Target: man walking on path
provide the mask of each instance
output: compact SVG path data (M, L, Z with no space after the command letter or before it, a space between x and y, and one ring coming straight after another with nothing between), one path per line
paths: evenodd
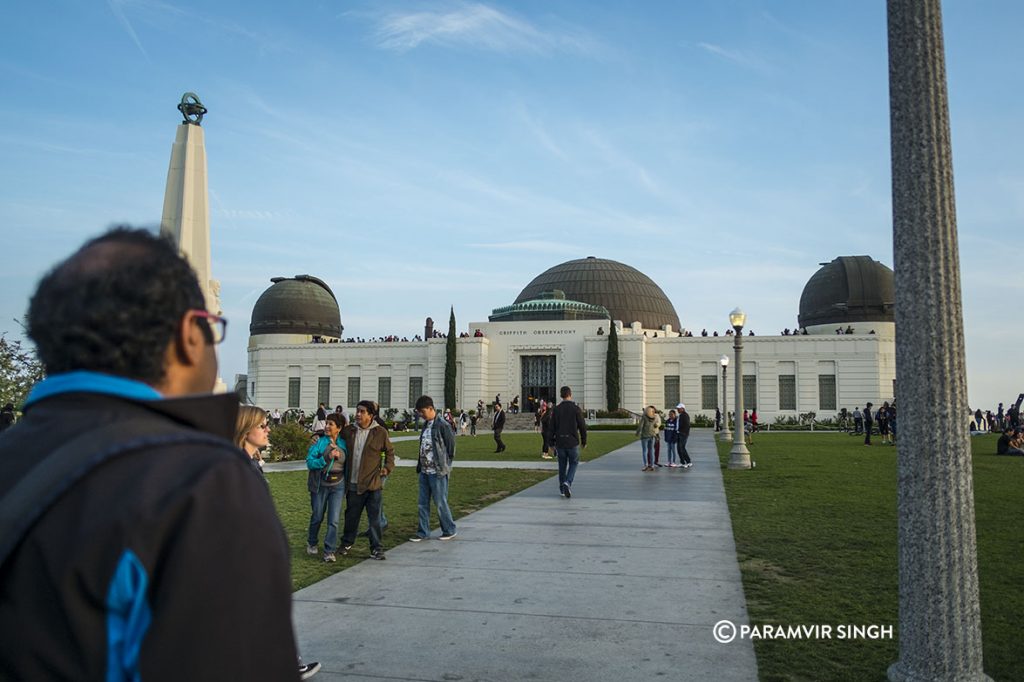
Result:
M501 436L505 423L505 414L500 403L496 402L494 406L495 411L492 423L492 427L493 435L496 445L495 453L500 453L504 451L506 447L502 440Z
M676 427L676 432L677 440L675 444L678 450L681 466L684 468L690 468L693 464L686 448L687 441L689 437L691 428L691 419L683 403L679 403L676 408L678 412Z
M417 534L409 540L418 542L429 537L430 501L432 497L437 510L442 533L440 540L448 540L456 537L456 527L447 501L449 475L456 448L455 437L445 419L438 419L432 398L425 395L417 399L415 406L426 422L419 439L419 456L417 467L419 482Z
M236 394L212 395L217 373L215 345L224 339L225 320L209 312L193 270L171 242L144 230L120 228L91 241L43 278L29 304L28 329L48 376L28 396L24 418L4 433L0 443L0 501L19 500L18 511L33 511L0 529L6 547L0 596L0 679L297 680L288 544L265 483L232 441L239 401ZM257 646L241 632L258 632L274 646Z
M579 461L581 447L586 448L587 430L582 410L572 400L572 393L569 386L564 386L559 390L562 401L552 412L551 421L551 443L558 459L558 472L560 493L567 498L571 498L571 487Z

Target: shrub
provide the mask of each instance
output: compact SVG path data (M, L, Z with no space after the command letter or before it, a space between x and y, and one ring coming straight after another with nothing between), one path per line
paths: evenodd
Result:
M304 459L311 441L309 432L297 422L287 422L274 427L269 434L270 446L270 453L273 461Z
M632 418L635 416L623 408L617 408L619 409L608 411L610 410L597 410L596 413L597 418Z
M714 418L701 414L697 414L699 415L694 416L690 424L695 427L712 427L715 425Z

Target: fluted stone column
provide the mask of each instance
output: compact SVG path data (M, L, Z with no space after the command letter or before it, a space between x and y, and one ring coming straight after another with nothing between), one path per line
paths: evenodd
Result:
M982 650L970 442L967 427L967 400L961 295L940 0L888 0L897 381L896 391L899 413L898 474L899 660L888 669L890 681L984 680Z

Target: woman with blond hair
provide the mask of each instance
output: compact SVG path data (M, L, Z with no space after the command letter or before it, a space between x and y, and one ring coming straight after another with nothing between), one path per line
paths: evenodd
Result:
M260 452L269 445L269 426L267 412L259 407L240 405L238 414L234 440L236 445L248 455L254 468L262 474L262 458Z
M246 405L240 405L237 418L234 443L247 454L254 468L262 474L262 458L259 451L269 445L269 434L270 428L267 411L257 407ZM320 662L303 663L300 657L298 663L299 676L302 681L308 679L317 673L321 667Z

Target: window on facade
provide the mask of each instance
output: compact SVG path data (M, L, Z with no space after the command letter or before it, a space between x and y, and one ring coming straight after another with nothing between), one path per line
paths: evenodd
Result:
M360 377L348 377L347 405L351 407L356 405L361 400L360 395Z
M744 391L743 401L745 410L757 410L757 386L756 375L743 375L743 393Z
M317 403L322 403L329 407L331 402L330 399L330 377L318 377L318 392Z
M705 410L712 410L718 408L718 379L717 375L703 375L701 379L701 408Z
M410 377L409 382L408 408L414 408L416 401L423 393L423 377Z
M300 408L300 399L301 379L297 377L293 377L288 379L288 408Z
M836 380L835 375L819 375L818 379L819 389L819 409L824 410L835 410L837 405L836 386Z
M386 409L391 407L391 377L378 377L378 404L381 409Z
M664 406L673 407L680 402L679 398L680 394L680 377L677 375L668 376L664 376Z
M797 410L796 391L796 380L795 375L779 375L778 379L779 385L779 410Z

